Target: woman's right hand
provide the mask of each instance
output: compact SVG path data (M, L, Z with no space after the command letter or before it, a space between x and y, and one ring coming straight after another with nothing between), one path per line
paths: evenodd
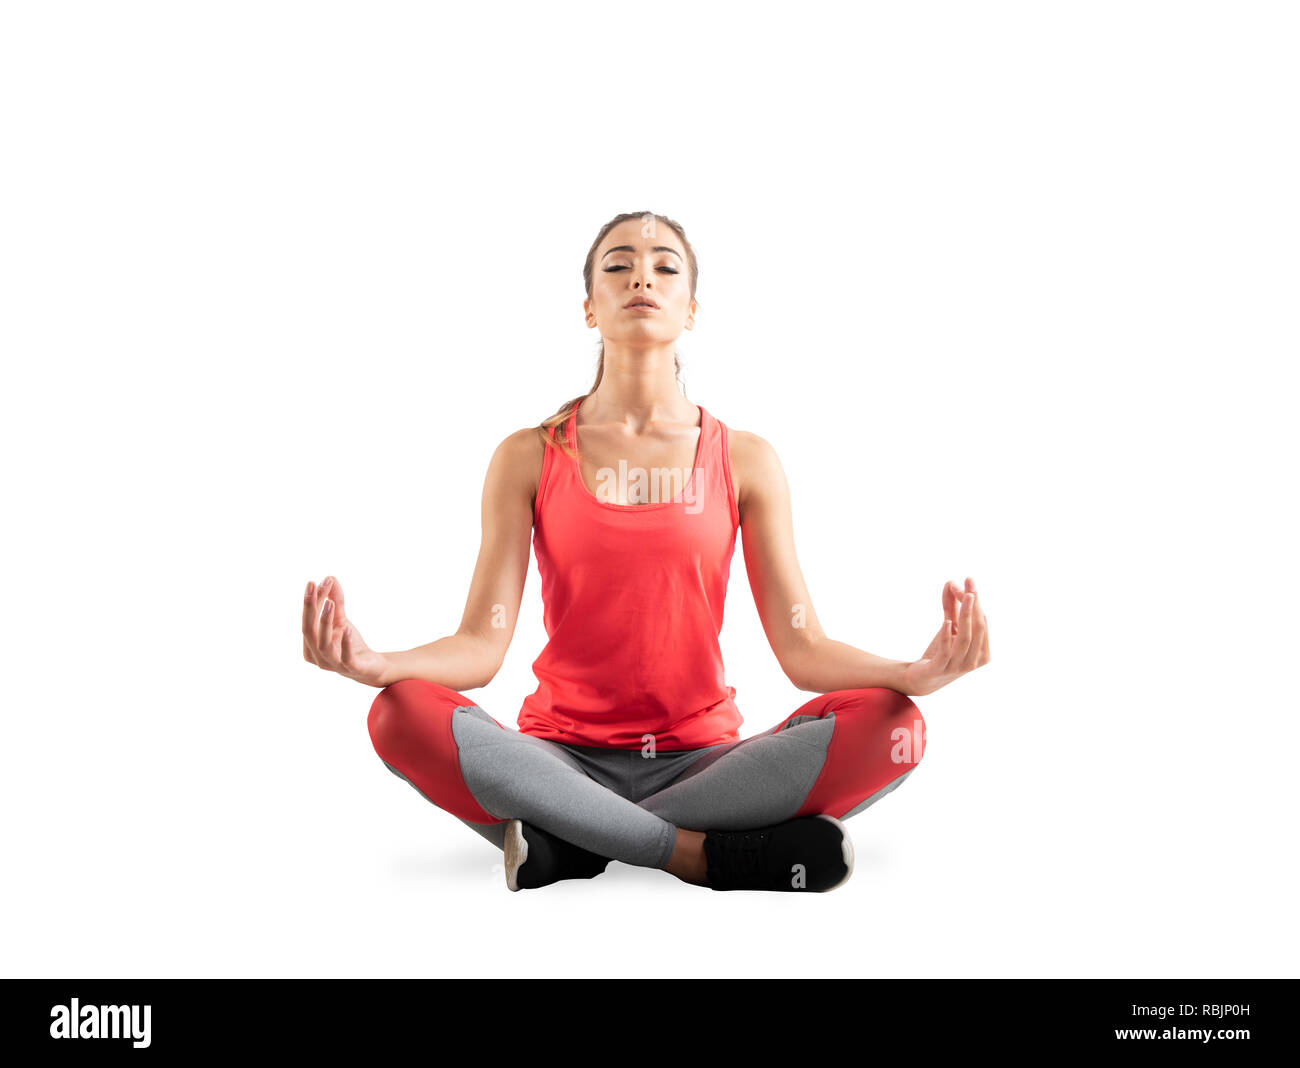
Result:
M327 577L318 588L312 581L307 584L303 608L303 655L305 660L325 670L333 671L353 680L372 686L383 687L390 664L385 654L370 649L345 616L343 590L335 578Z

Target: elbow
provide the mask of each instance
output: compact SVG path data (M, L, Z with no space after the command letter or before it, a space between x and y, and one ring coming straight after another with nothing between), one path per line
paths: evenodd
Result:
M499 671L502 665L502 661L497 661L493 664L489 665L482 679L475 687L476 689L485 687L491 683Z
M814 689L809 684L808 679L799 663L792 661L782 662L782 670L793 686L800 691L810 692Z
M458 639L465 643L456 650L464 656L461 662L466 674L474 677L474 682L466 688L477 689L485 687L492 682L504 663L506 648L497 635L485 635L462 628L457 634Z
M817 693L821 691L817 688L810 669L815 657L815 644L810 640L784 652L779 658L783 672L793 685L801 691Z

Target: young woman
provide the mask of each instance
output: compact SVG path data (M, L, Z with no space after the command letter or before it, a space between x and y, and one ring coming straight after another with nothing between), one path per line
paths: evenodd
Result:
M507 886L513 891L601 873L611 859L665 870L683 881L720 890L826 891L842 884L852 872L852 845L842 823L897 787L922 759L926 726L912 696L928 694L989 661L988 628L973 580L942 588L943 624L919 659L885 660L824 635L795 556L787 482L775 452L762 437L730 428L678 390L675 342L696 316L696 256L679 223L648 213L618 215L601 229L584 263L586 323L602 337L595 384L538 426L513 432L495 449L482 499L482 547L457 633L403 653L371 651L346 615L342 588L334 578L307 585L303 607L304 659L381 690L369 708L369 734L383 763L423 795L504 850ZM734 688L726 685L718 640L737 530L762 626L781 667L796 686L817 695L772 728L742 741ZM523 703L516 730L506 727L463 694L492 680L511 643L528 569L530 535L538 559L548 643L532 666L540 685Z

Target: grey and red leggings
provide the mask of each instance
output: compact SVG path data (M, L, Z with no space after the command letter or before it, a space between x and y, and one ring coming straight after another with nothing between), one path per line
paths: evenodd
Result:
M895 788L912 772L923 755L926 725L913 700L887 687L841 690L816 696L770 730L739 741L690 750L621 749L567 744L525 734L503 726L470 699L440 684L408 678L380 690L367 717L371 741L385 765L429 800L503 849L505 821L516 817L599 855L639 866L664 867L674 848L676 830L748 830L822 812L842 819L853 816Z

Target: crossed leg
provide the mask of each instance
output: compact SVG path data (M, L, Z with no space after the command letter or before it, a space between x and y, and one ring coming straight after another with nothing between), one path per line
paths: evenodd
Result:
M700 881L705 829L744 830L822 812L844 819L856 814L898 786L920 760L924 746L924 721L912 700L884 687L836 691L815 697L775 727L751 738L701 751L658 754L656 766L637 767L638 751L585 752L506 728L470 700L452 689L422 680L403 680L383 689L372 704L368 724L373 744L386 766L434 804L456 816L498 847L503 845L505 820L518 817L585 849L629 864L664 868L688 881ZM663 785L635 802L591 777L596 757L621 759L628 759L626 782L652 781Z
M680 829L666 870L689 882L702 882L705 868L703 830L747 830L821 812L843 820L854 816L896 788L916 769L925 748L925 723L919 709L907 696L886 687L835 691L815 697L769 731L708 752L684 770L671 784L637 803Z
M591 778L578 759L559 744L508 729L467 698L449 688L422 680L402 680L383 689L373 702L367 723L375 749L388 768L416 788L427 800L461 819L497 846L503 846L505 821L516 817L597 854L639 866L664 867L674 849L675 827Z
M907 696L888 688L868 688L836 691L814 697L780 723L761 734L712 750L690 765L671 784L637 803L678 827L727 830L749 829L821 812L843 819L855 815L898 786L915 768L923 755L925 726L920 711Z

